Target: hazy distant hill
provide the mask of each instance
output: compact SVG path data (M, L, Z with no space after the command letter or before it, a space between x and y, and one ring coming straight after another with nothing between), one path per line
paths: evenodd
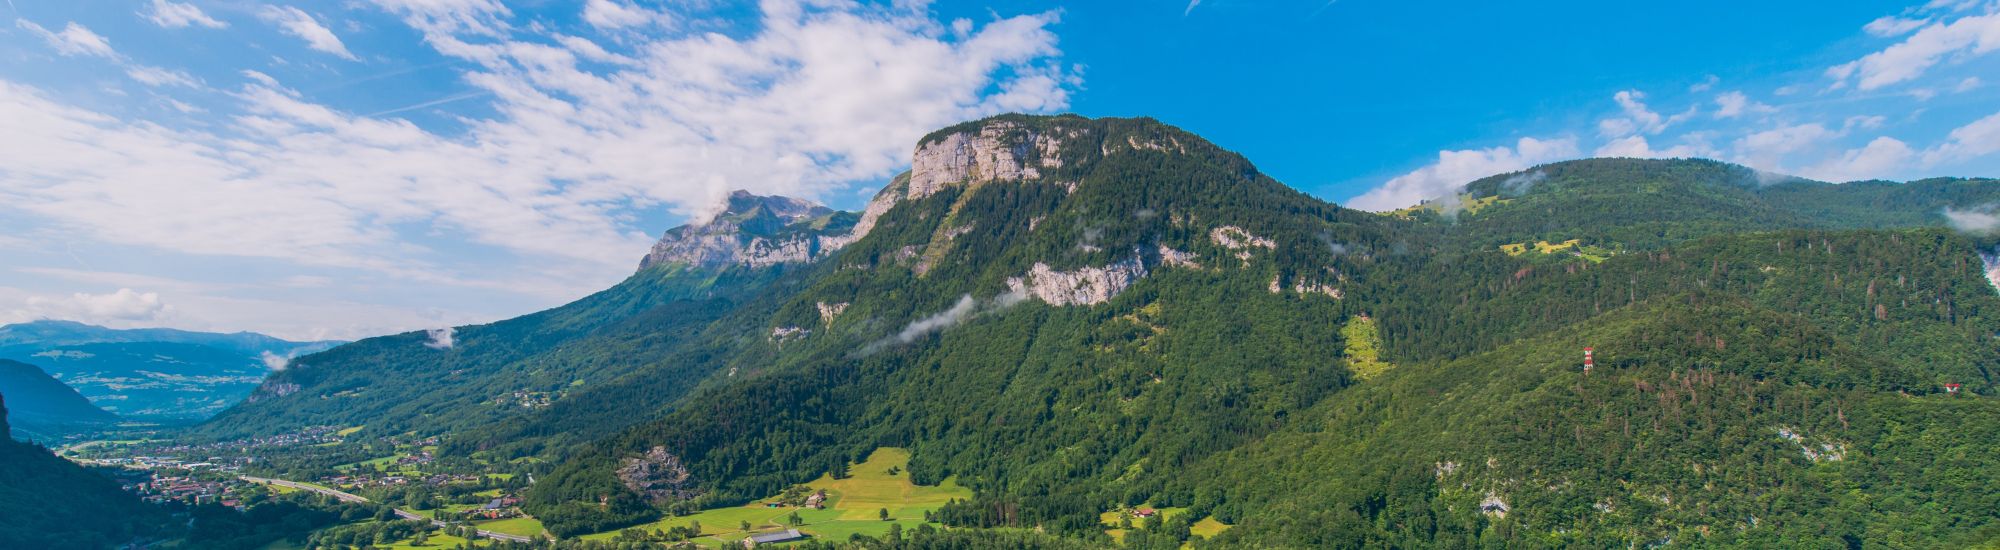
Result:
M102 408L131 418L202 419L245 397L275 365L293 357L330 348L340 342L292 342L252 333L216 334L164 329L113 329L63 321L38 321L0 327L0 357L35 365L59 379Z
M12 420L17 428L39 435L52 434L79 428L98 426L117 421L116 416L96 406L75 391L33 365L0 359L0 395L5 395L12 408L10 412Z

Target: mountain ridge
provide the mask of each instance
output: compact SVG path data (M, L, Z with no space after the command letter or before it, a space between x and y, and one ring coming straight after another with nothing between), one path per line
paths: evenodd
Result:
M536 475L523 506L559 537L604 532L660 517L765 498L848 466L880 447L909 448L908 479L921 485L952 479L975 494L926 516L951 526L1033 528L1092 543L1111 543L1100 513L1143 506L1185 508L1185 516L1122 532L1126 545L1180 547L1197 518L1231 525L1212 546L1630 546L1682 540L1743 547L1774 543L1943 545L1967 539L1936 529L1910 534L1902 524L2000 529L1981 494L1956 494L1909 471L1932 456L1970 457L1935 471L1976 481L2000 453L2000 443L1943 432L1934 411L1993 418L2000 298L1986 278L1988 238L1943 229L1940 211L2000 200L1991 180L1936 180L1910 187L1783 182L1761 186L1755 171L1714 161L1598 159L1551 165L1476 181L1465 195L1478 207L1369 214L1321 201L1263 175L1245 158L1157 120L1005 115L945 128L917 142L910 171L892 178L861 213L834 213L735 195L711 235L694 226L662 237L722 244L648 265L623 284L565 307L461 331L458 347L425 351L421 334L384 336L309 357L201 430L212 436L306 425L368 426L362 435L444 435L440 455L517 464ZM1583 379L1578 348L1599 345L1600 369ZM1951 509L1871 507L1871 503L1951 501ZM1781 500L1758 499L1770 479L1785 480ZM1703 508L1751 513L1755 520L1715 517ZM754 265L774 249L797 261ZM1373 367L1356 369L1363 340ZM1917 434L1895 433L1895 422L1922 426ZM1748 447L1756 462L1720 451Z

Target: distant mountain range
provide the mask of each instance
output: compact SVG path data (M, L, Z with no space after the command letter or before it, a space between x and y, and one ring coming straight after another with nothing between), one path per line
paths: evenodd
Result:
M243 398L275 367L297 356L331 348L341 342L293 342L253 333L216 334L167 329L114 329L66 321L38 321L0 326L0 358L34 365L72 388L100 408L127 417L146 419L203 419Z
M1204 138L1152 120L1005 115L945 128L917 142L910 172L897 176L859 213L836 212L791 199L735 195L715 219L670 230L626 282L568 305L488 325L462 327L449 348L419 332L372 338L301 359L190 435L215 439L320 425L365 426L362 435L443 436L439 454L475 460L542 459L524 507L559 537L614 530L678 511L740 505L844 468L879 447L909 448L908 479L924 485L952 478L976 494L926 515L965 532L1000 526L1113 545L1103 514L1142 506L1175 511L1167 519L1118 530L1128 548L1180 548L1200 520L1218 547L1968 547L2000 539L2000 346L2000 294L1989 280L1997 237L1950 229L1945 212L2000 206L2000 181L1959 179L1837 184L1786 177L1707 160L1594 159L1553 164L1473 182L1462 195L1383 215L1346 209L1293 190Z

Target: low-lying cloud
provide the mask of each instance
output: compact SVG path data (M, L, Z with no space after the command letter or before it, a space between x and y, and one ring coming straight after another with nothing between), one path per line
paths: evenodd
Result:
M455 330L453 327L442 327L444 328L427 329L426 332L429 339L424 345L430 349L445 350L453 348L455 344L454 340Z
M1945 208L1942 212L1951 227L1963 232L1981 234L1990 234L2000 229L2000 214L1996 214L1996 209L2000 209L2000 203L1993 203L1962 210L1949 207Z
M910 322L893 336L872 342L861 349L859 356L871 355L893 345L908 344L929 335L953 327L973 318L1007 309L1028 299L1029 295L1021 291L1007 291L985 300L978 299L969 294L964 295L950 307L943 311Z

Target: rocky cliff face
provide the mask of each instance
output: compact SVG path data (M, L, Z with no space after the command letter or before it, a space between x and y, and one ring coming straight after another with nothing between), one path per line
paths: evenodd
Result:
M722 213L705 223L685 225L668 231L641 262L641 270L657 265L675 263L702 268L721 268L738 265L757 267L779 264L811 262L827 255L852 241L848 236L850 226L841 222L839 213L823 206L793 198L757 195L738 190L730 196Z
M907 198L916 199L928 196L949 185L1037 179L1042 177L1041 168L1060 168L1065 163L1059 154L1065 135L1049 135L1066 131L1057 129L1050 133L1039 132L1010 121L996 120L987 123L976 132L959 132L946 135L941 139L920 144L913 157L911 173L907 188ZM1075 137L1076 130L1069 130L1066 137Z
M1100 267L1088 266L1069 271L1058 271L1043 263L1036 263L1025 276L1008 279L1007 284L1013 292L1029 295L1051 305L1060 306L1097 304L1106 302L1148 274L1147 268L1135 253L1134 257Z

